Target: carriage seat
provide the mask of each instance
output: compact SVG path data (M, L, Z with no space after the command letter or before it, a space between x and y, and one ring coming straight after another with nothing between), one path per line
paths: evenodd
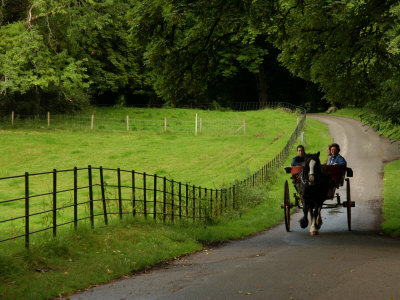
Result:
M353 172L351 168L349 168L337 165L321 165L322 169L326 171L330 176L331 179L336 187L343 186L345 176L349 177L353 177Z
M338 187L343 185L345 176L349 177L353 177L353 172L351 168L344 167L336 165L321 165L322 169L326 171L330 176L335 186ZM292 177L292 178L296 178L301 171L302 170L302 166L294 166L290 167L285 167L285 170L287 174L291 173Z

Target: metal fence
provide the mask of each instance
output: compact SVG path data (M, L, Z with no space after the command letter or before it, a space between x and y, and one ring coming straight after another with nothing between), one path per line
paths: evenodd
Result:
M30 235L50 229L55 237L59 226L72 225L76 228L79 222L86 221L93 227L97 224L108 224L108 218L116 214L121 220L125 214L133 218L153 219L157 222L172 223L179 221L189 222L208 221L238 209L246 204L245 188L265 183L270 172L280 167L287 157L293 145L300 133L306 118L305 110L302 110L302 117L284 148L270 161L253 174L243 180L237 182L226 188L212 189L179 182L152 174L143 173L132 170L114 169L99 167L74 168L69 170L55 170L39 173L26 173L21 175L0 178L0 209L0 227L0 242L21 238L25 238L25 245L28 249L30 242ZM11 185L21 192L10 199L4 191Z

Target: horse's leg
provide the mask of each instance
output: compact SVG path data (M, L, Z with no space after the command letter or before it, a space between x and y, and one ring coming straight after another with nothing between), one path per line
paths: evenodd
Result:
M323 223L321 215L322 204L318 207L317 211L318 211L316 224L317 224L318 229L320 229L320 227L321 227Z
M318 230L319 228L317 224L316 225L318 214L318 208L310 208L311 221L310 230L311 235L316 235L318 234Z
M300 224L301 228L306 228L308 225L308 206L304 200L303 201L303 212L304 216L300 219Z

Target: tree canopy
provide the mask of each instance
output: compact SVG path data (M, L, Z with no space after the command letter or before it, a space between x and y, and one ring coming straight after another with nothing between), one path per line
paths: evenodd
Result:
M318 103L323 107L322 95L331 104L340 106L353 105L373 108L377 118L399 124L399 100L399 30L400 4L393 0L250 0L239 1L221 0L0 0L0 110L14 109L33 113L42 107L58 109L79 108L90 102L137 104L143 100L176 106L206 102L228 103L247 94L236 91L239 86L248 90L247 95L259 102L289 100L296 94L287 87L294 86L300 99L291 102Z

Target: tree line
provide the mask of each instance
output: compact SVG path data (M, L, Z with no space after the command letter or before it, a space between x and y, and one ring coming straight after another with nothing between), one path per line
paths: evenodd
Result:
M37 112L44 108L57 111L80 109L88 104L163 105L179 106L207 103L226 105L233 101L256 100L261 103L269 101L287 101L308 106L313 109L322 109L327 105L369 107L383 120L399 123L400 102L399 25L400 1L376 0L247 0L239 1L221 0L0 0L0 110L5 111L12 109L23 112Z

